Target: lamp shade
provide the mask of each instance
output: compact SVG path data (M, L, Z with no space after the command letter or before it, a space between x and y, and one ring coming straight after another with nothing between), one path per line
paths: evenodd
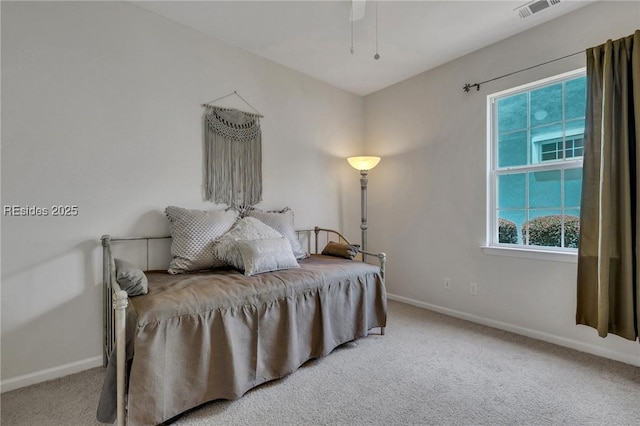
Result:
M380 157L370 156L356 156L347 158L350 165L354 168L361 171L366 170L370 170L374 168L380 161Z

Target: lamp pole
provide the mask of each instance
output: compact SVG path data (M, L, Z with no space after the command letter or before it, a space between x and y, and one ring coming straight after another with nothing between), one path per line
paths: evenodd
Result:
M360 180L361 186L361 226L360 224L361 232L361 249L366 252L367 240L367 231L368 227L367 222L367 194L368 174L368 170L361 170L360 172L361 176ZM366 261L366 256L363 252L363 261Z
M367 251L367 231L368 227L367 222L367 195L368 171L375 167L380 162L380 157L368 156L356 156L347 158L350 165L355 169L360 171L361 195L361 251ZM361 260L366 261L366 256L363 252Z

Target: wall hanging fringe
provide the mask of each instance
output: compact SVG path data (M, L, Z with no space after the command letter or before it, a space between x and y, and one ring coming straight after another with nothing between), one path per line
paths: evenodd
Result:
M207 109L204 116L205 169L204 196L206 200L221 204L226 204L231 207L246 206L252 206L262 201L261 136L260 119L262 115L243 99L257 114L232 109L203 104ZM235 92L210 102L214 102L231 95L239 95Z
M580 51L558 58L532 66L516 71L497 77L481 82L472 84L466 83L463 87L464 92L470 92L471 88L475 87L478 92L481 85L490 82L522 72L528 70L544 65L564 59L573 56L580 54L584 54L584 51Z

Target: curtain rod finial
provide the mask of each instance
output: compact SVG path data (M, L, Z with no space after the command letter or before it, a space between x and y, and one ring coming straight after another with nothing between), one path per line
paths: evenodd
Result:
M476 90L479 91L480 89L480 85L479 83L473 84L466 83L463 87L464 92L469 93L472 87L476 87Z

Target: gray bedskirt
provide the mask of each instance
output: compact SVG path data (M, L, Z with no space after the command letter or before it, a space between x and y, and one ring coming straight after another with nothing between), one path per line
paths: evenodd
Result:
M176 276L160 272L148 272L150 294L132 298L128 316L128 354L132 356L128 387L128 422L132 425L158 424L202 403L218 399L235 400L255 386L291 373L308 360L326 355L339 345L367 335L370 329L386 326L386 294L379 267L360 262L313 254L309 259L300 262L301 268L246 277L236 271L214 271ZM98 421L111 422L115 419L115 385L109 367L98 411Z

